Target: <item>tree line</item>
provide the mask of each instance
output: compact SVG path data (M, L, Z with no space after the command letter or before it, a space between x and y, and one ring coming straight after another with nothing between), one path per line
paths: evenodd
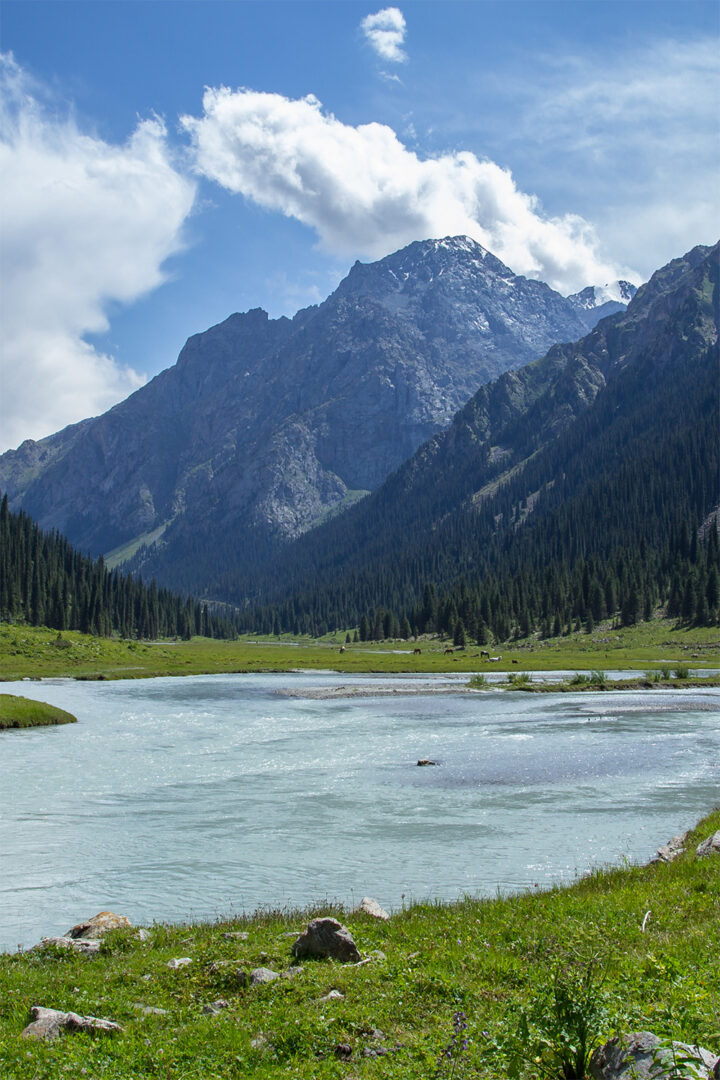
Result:
M102 558L94 559L80 553L57 531L45 532L25 513L10 511L6 494L0 504L0 620L108 636L116 634L125 638L152 639L174 637L188 639L195 634L223 638L237 635L232 619L212 613L207 604L158 586L154 581L147 585L139 578L108 569Z

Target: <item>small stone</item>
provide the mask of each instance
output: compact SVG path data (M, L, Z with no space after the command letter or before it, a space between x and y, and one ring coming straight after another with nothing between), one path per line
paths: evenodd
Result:
M174 970L184 967L192 963L192 959L188 957L178 958L172 959L167 963L167 967Z
M666 845L661 846L657 851L657 857L654 861L658 861L668 863L673 861L685 852L685 842L689 834L685 833L671 838Z
M696 850L696 857L701 858L706 857L712 854L720 854L720 830L718 830L699 845Z
M257 1035L250 1040L250 1044L253 1049L264 1049L268 1045L268 1041L266 1037L262 1032Z
M167 1015L167 1011L161 1008L149 1006L141 1003L133 1003L133 1009L140 1012L144 1015Z
M433 759L422 758L417 761L417 766L433 766L437 764Z
M372 950L368 955L371 958L378 960L386 960L387 958L386 954L380 949Z
M238 940L245 941L249 939L249 933L237 931L238 932L227 932L223 933L223 938L226 940Z
M143 942L149 941L150 937L150 933L146 928L141 928L133 935L136 940Z
M216 1015L224 1009L229 1007L229 1002L224 999L218 999L215 1001L207 1004L203 1006L202 1011L203 1014Z
M278 973L270 969L264 967L260 967L253 970L250 974L250 986L258 985L274 981L280 977Z
M352 1056L352 1045L345 1043L341 1043L336 1046L335 1051L335 1056L341 1060L349 1060Z
M360 903L358 910L363 912L374 918L385 921L390 920L390 915L373 899L369 897L363 897Z
M349 930L336 919L327 917L312 920L305 931L297 938L292 947L293 954L299 958L307 956L336 959L342 962L354 963L360 961L360 953Z
M331 989L329 993L320 999L324 1001L339 1000L344 1000L345 995L337 989Z

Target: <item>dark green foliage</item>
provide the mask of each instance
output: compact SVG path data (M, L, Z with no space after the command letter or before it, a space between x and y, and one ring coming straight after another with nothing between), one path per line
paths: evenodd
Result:
M6 494L0 504L0 620L53 627L59 631L76 630L101 636L119 635L126 638L155 639L165 637L189 638L196 633L216 637L232 637L236 632L230 621L209 613L206 605L158 587L154 580L148 587L138 578L107 570L102 558L95 560L79 553L57 532L43 533L25 512L11 513Z

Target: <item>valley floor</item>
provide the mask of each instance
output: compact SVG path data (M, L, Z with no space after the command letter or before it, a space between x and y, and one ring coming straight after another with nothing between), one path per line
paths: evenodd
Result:
M53 677L120 679L173 675L304 670L329 670L341 673L491 673L499 671L613 671L621 669L658 672L664 667L686 666L695 671L720 668L720 642L716 628L677 628L673 622L656 620L629 628L612 629L610 625L599 625L592 634L579 633L541 641L534 638L487 648L499 660L487 661L476 644L450 652L451 644L433 637L409 641L346 644L343 632L319 640L245 637L233 642L194 637L191 641L128 641L5 623L0 624L0 681Z

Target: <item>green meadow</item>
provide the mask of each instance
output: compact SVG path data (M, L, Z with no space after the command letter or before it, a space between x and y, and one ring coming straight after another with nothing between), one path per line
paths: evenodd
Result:
M34 701L16 694L0 694L0 729L20 728L71 723L77 722L76 717L62 709L43 702Z
M489 672L516 666L524 671L637 669L644 672L682 664L698 669L720 667L720 645L716 628L677 628L673 622L657 620L621 630L602 624L590 635L580 632L565 637L543 640L534 638L487 647L492 655L502 655L502 661L491 663L481 656L478 645L450 653L451 644L436 638L390 642L345 644L344 632L318 639L247 638L230 641L195 638L189 641L150 642L114 639L6 623L0 624L0 680L58 676L111 679L232 672L261 672L303 670L332 670L341 673L392 673Z
M87 958L55 946L0 956L0 1058L8 1080L171 1078L175 1080L354 1080L507 1079L568 1076L560 1070L580 1030L586 1051L619 1031L650 1030L663 1038L683 1040L720 1053L720 971L717 936L720 919L720 855L696 859L695 846L720 827L720 810L702 820L689 838L686 853L676 862L596 871L569 886L483 900L464 898L453 904L414 903L382 923L362 913L324 906L310 912L268 911L209 924L153 925L144 941L132 930L115 931L105 938L99 956ZM328 914L338 917L352 932L364 962L354 966L326 960L293 962L291 943L310 917ZM113 1037L63 1033L51 1044L20 1038L33 1004L114 1020L124 1029ZM263 985L247 985L247 975L258 966L272 969L282 977ZM453 1042L455 1015L467 1026ZM175 970L167 966L176 957L191 961ZM214 1016L202 1008L222 1000ZM47 927L48 935L67 928ZM78 919L95 913L78 910Z

